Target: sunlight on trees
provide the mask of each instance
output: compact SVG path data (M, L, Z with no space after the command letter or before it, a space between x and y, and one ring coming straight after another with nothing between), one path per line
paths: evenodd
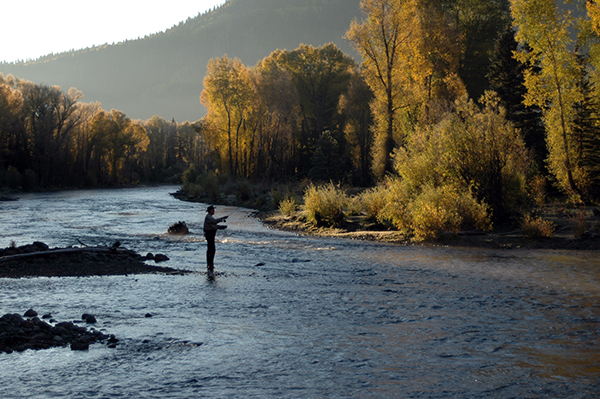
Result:
M593 202L600 194L600 130L598 86L600 82L600 7L596 1L586 1L585 15L577 20L560 4L550 0L442 0L362 0L363 20L352 22L346 35L363 57L360 65L331 43L316 47L303 44L292 50L275 50L252 67L226 55L210 60L200 99L209 112L200 121L180 123L155 116L145 121L133 121L119 110L104 111L99 103L81 103L82 93L0 75L0 185L20 188L129 184L141 181L179 182L183 175L186 187L218 200L222 193L221 186L228 177L242 181L299 181L331 184L308 194L341 192L339 183L371 188L345 205L360 206L370 219L421 240L464 229L489 229L493 224L522 217L535 200L528 192L540 191L546 178L575 201ZM328 224L338 223L339 212ZM507 22L512 14L514 27ZM480 99L468 98L476 92Z
M353 42L362 56L365 79L375 94L372 106L375 123L375 144L373 149L374 173L379 178L393 170L391 156L394 148L403 146L405 140L417 123L430 117L430 108L436 100L452 100L466 91L458 75L460 53L459 34L455 23L439 4L422 0L395 1L391 0L363 0L361 6L366 19L361 22L353 20L346 37Z
M7 184L27 190L40 188L67 186L93 186L99 184L135 183L139 181L163 181L183 172L187 162L201 162L206 153L197 151L200 134L189 122L179 125L173 121L169 126L169 131L163 134L157 134L150 128L155 125L130 120L123 112L116 110L104 111L99 103L80 103L83 93L73 88L65 94L60 88L37 84L10 76L5 77L0 74L0 186ZM152 163L149 158L161 160ZM163 152L155 150L159 147Z
M528 90L525 99L526 106L535 104L542 107L547 135L548 154L548 168L558 181L562 189L571 194L581 195L583 191L584 172L577 164L574 144L571 139L573 132L573 124L575 117L574 105L582 100L582 96L576 84L580 69L573 51L573 41L568 31L574 27L573 19L568 11L559 10L555 2L551 0L512 0L511 7L515 25L518 29L516 37L520 42L526 43L533 48L531 52L520 51L515 54L519 60L528 64L531 68L525 71L525 84ZM539 72L533 70L533 66L539 66Z

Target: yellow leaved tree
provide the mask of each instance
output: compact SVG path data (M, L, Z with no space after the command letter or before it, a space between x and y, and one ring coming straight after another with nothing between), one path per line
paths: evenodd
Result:
M429 108L435 99L448 97L452 99L465 92L457 73L460 55L457 28L438 2L427 0L362 0L361 7L366 19L352 22L346 37L353 42L362 57L365 78L375 95L371 105L374 117L375 143L373 152L374 162L373 169L376 176L381 179L385 173L393 171L392 153L395 147L402 146L407 135L414 127L417 121L428 117Z
M577 85L582 68L577 62L573 40L569 34L575 23L569 10L561 10L553 0L511 0L511 10L517 30L516 40L531 47L531 51L522 51L515 54L518 60L527 63L530 67L525 73L525 84L527 91L525 98L525 105L537 105L542 108L546 132L546 139L549 153L547 162L550 172L554 175L562 189L567 193L582 196L586 182L586 174L577 161L577 146L573 139L573 129L576 116L575 105L583 101L582 94Z

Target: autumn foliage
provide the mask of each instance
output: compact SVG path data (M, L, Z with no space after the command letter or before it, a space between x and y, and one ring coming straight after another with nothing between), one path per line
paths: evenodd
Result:
M544 198L543 187L547 185L576 203L596 201L600 195L600 100L598 91L600 59L599 4L588 0L577 15L569 2L546 0L489 1L485 0L362 0L363 19L352 21L346 34L361 58L360 64L331 43L316 47L303 44L292 50L277 49L253 66L244 65L238 58L223 55L209 61L200 100L208 112L199 122L179 124L154 117L146 121L132 121L120 110L103 111L100 104L83 104L81 92L34 84L11 77L0 78L0 182L16 186L134 182L141 180L160 181L183 174L185 188L218 201L227 178L243 181L310 181L304 194L304 210L313 224L340 225L349 213L362 212L372 221L420 240L436 238L445 233L468 229L488 230L498 223L518 220ZM341 185L365 187L359 196L347 197ZM286 214L297 211L296 199L285 203Z

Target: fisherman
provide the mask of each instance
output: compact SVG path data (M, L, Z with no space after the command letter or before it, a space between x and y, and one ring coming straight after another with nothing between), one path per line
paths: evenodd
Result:
M216 250L215 243L215 238L217 230L221 229L225 229L228 227L223 225L219 225L220 222L224 222L229 216L224 216L220 218L216 218L213 216L215 213L215 207L211 205L207 209L207 214L205 218L204 225L204 232L207 243L207 268L209 272L214 272L214 258Z

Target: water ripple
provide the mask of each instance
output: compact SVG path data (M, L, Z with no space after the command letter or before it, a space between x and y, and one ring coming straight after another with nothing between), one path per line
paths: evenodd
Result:
M0 355L0 398L112 398L131 397L154 398L227 397L262 398L365 398L398 397L414 398L595 397L600 390L600 261L594 252L538 251L400 247L387 244L301 236L267 229L241 211L229 217L227 230L219 232L215 276L206 275L204 236L201 231L205 205L177 201L168 194L177 187L153 187L119 190L97 190L23 195L20 201L7 203L0 215L0 238L7 247L13 239L20 245L39 240L53 246L110 244L116 240L139 252L165 253L171 258L166 265L198 272L183 276L146 275L73 278L0 279L0 309L3 313L22 312L32 307L61 321L80 319L83 312L97 315L96 328L121 339L116 348L94 343L87 352L71 352L67 347ZM167 226L184 219L193 233L184 237L166 235ZM219 207L219 213L228 214L235 208Z

